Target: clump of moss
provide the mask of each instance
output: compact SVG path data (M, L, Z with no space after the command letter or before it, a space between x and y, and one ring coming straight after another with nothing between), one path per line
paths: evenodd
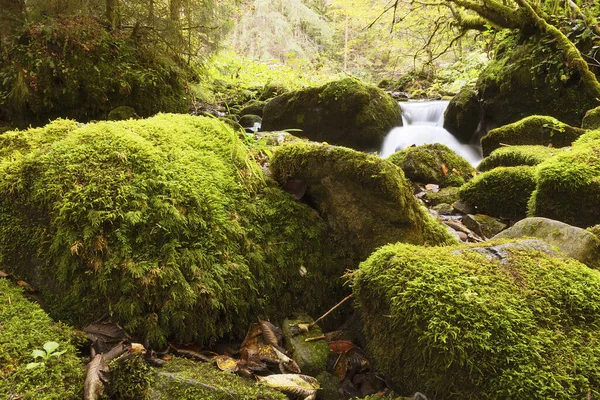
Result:
M219 400L240 399L249 400L253 399L276 400L287 400L287 396L275 390L258 384L248 379L243 378L228 372L219 371L214 365L176 358L167 363L165 367L154 370L154 378L150 390L150 398L158 400L169 400L173 399L188 400Z
M273 99L264 106L262 130L279 130L293 128L302 129L302 135L312 140L350 147L361 150L373 150L379 148L385 136L392 128L401 124L400 109L398 103L382 90L376 87L362 83L357 80L349 78L329 83L321 87L309 88L284 94Z
M53 322L39 306L26 299L22 290L7 279L0 278L0 392L8 398L21 398L47 400L73 400L83 398L83 362L78 358L74 343L75 334L71 327ZM36 350L44 351L43 345L48 342L57 342L59 346L56 352L66 352L55 357L33 359L32 352ZM44 363L28 370L27 365L34 362Z
M596 107L586 112L584 117L582 121L582 128L591 130L600 129L600 107Z
M568 399L600 396L600 274L577 261L548 255L524 245L494 241L472 248L461 246L442 248L428 248L398 243L380 248L351 275L351 283L363 316L368 347L379 370L399 393L408 394L420 391L430 398L463 399L525 398L530 399Z
M457 95L453 97L445 111L443 127L459 140L463 143L467 143L471 141L480 123L482 116L482 112L476 92L468 88L463 88Z
M529 209L530 215L550 218L584 228L600 223L600 140L577 142L570 151L561 153L547 160L538 166L537 179L537 185L530 202Z
M152 371L141 355L135 355L126 355L122 358L114 360L109 364L110 372L110 377L107 390L109 398L124 400L145 400L150 398L150 387L153 381Z
M459 189L460 199L475 206L478 212L494 216L515 219L525 218L527 211L527 203L536 186L535 168L528 166L519 166L517 167L499 167L478 175Z
M546 116L530 116L514 123L503 126L492 130L485 136L481 139L481 143L484 156L488 156L492 151L504 145L537 145L557 147L564 147L569 146L580 136L586 132L584 130L564 124L555 118Z
M396 152L386 159L401 168L407 178L414 182L427 183L434 183L438 184L442 187L453 186L461 186L472 177L474 170L470 163L458 155L452 149L442 144L436 143L413 147L409 147L403 150Z
M561 151L561 150L550 147L538 145L520 145L516 146L512 146L500 147L492 151L487 157L482 160L477 169L480 171L487 171L500 166L506 167L526 165L533 166L537 165Z
M346 268L353 267L332 242L325 222L308 207L293 200L272 181L266 183L262 172L237 134L216 118L164 114L149 119L89 124L79 127L68 122L57 122L43 128L14 133L13 142L19 149L3 149L7 155L0 159L0 258L7 269L24 278L44 293L52 315L79 325L108 313L128 331L156 346L164 345L168 337L183 342L194 340L209 342L225 336L242 337L248 324L260 315L277 319L285 317L294 309L302 308L314 315L328 308L331 294L342 290L338 278Z
M577 139L573 144L577 146L578 145L582 144L589 143L600 140L600 130L595 130L593 131L589 131L584 134Z
M274 177L281 185L285 185L291 180L299 180L306 184L305 200L313 205L325 218L335 234L339 243L343 243L359 260L363 260L378 247L385 244L400 241L410 243L435 245L455 242L443 226L429 216L424 208L420 207L414 198L412 188L399 168L381 158L341 147L301 142L284 145L276 149L271 165Z

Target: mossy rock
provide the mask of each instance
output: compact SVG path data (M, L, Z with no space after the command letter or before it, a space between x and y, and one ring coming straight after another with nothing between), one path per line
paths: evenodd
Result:
M440 189L437 191L426 191L422 198L429 206L435 206L441 204L451 204L458 200L459 200L458 187L446 187Z
M419 206L413 194L412 188L399 168L381 158L345 148L313 143L292 143L276 148L271 164L271 168L274 178L284 187L291 179L306 183L305 201L314 206L327 221L341 243L360 260L364 260L376 248L387 243L399 241L417 244L437 245L454 242L443 226L428 215L424 208Z
M523 33L510 35L497 47L495 58L480 75L476 85L476 89L484 114L484 126L489 127L502 126L532 115L546 115L551 116L569 125L579 127L586 111L599 105L598 99L574 68L565 68L562 52L557 49L553 39L547 36L535 35L523 31Z
M108 114L107 119L113 121L126 120L138 117L136 113L134 108L127 106L120 106L111 110Z
M486 158L494 150L499 148L503 145L536 145L549 146L557 148L569 146L586 131L567 125L552 117L535 115L525 118L517 122L500 127L492 130L481 139L483 154Z
M594 131L589 131L579 137L574 143L574 145L579 145L587 143L595 142L600 140L600 130L592 130Z
M550 147L538 145L518 145L516 146L510 146L500 147L494 150L485 158L481 162L477 168L480 171L487 171L500 166L506 167L515 166L524 166L522 165L535 166L563 150Z
M460 186L471 178L474 170L470 163L456 153L446 145L435 143L411 147L395 152L386 159L401 168L407 178L414 182L425 183L433 183L438 184L442 187L451 186Z
M537 184L529 205L529 212L531 216L545 217L583 228L589 227L600 223L600 140L587 141L583 140L574 144L572 149L559 154L538 165Z
M38 304L29 301L25 296L23 289L5 278L0 278L0 393L7 398L18 398L48 400L72 400L81 399L83 395L84 373L84 364L77 354L76 345L79 340L73 329L65 325L53 322ZM53 353L65 352L57 356L52 356L45 360L41 357L36 358L31 354L35 350L47 355L43 345L50 342L56 342L59 346ZM28 370L27 365L34 362L44 362Z
M376 252L351 275L351 284L364 319L368 348L377 368L398 393L409 395L419 390L429 398L450 399L570 399L600 396L600 280L600 273L570 258L562 258L541 241L503 242L495 241L477 245L429 248L399 243L385 246Z
M345 269L358 265L340 255L326 223L307 206L292 199L271 180L267 181L249 149L233 130L217 119L185 115L163 114L149 119L79 125L72 121L58 120L45 127L2 135L3 145L0 155L0 257L5 268L43 291L52 316L80 326L107 313L126 330L140 339L147 339L156 347L166 344L166 340L211 342L224 337L243 337L247 326L259 316L280 320L299 307L316 316L326 309L333 292L343 298L343 290L338 279Z
M241 116L238 122L242 127L247 128L252 128L254 127L256 123L261 123L262 119L259 115L246 114Z
M463 88L457 95L453 97L445 111L443 127L448 131L462 143L467 143L471 142L478 128L482 116L482 112L476 92L468 88Z
M148 398L155 400L231 400L235 399L248 400L260 399L267 400L287 400L287 396L275 390L259 384L252 380L240 377L232 373L221 371L211 364L195 362L190 360L175 358L162 367L154 370L153 382L150 386Z
M520 219L525 217L527 213L528 201L536 186L535 167L524 166L516 167L499 167L478 175L459 189L460 199L475 206L478 213L499 217L514 219Z
M284 94L273 99L266 104L263 114L263 130L303 129L302 135L312 140L364 150L377 150L392 127L401 125L400 109L398 103L382 90L376 87L362 83L357 80L349 78L329 83L320 87L309 88Z
M256 115L262 118L263 114L263 110L266 103L265 101L256 100L252 100L246 104L239 112L238 114L241 116L248 115L248 114L252 115Z
M554 246L567 255L587 265L592 268L600 269L600 238L596 237L591 231L569 225L559 221L538 217L531 217L519 221L511 227L495 236L495 238L504 238L511 239L529 237L534 237L543 240L547 243Z
M332 353L327 342L323 340L304 341L305 339L317 337L324 335L321 329L318 325L313 325L309 331L295 336L291 328L300 323L313 323L312 318L305 316L301 316L297 318L283 320L282 330L286 345L290 355L297 363L303 374L315 377L320 374L327 371L327 364L329 357Z
M582 128L591 130L600 129L600 106L587 111L582 121Z

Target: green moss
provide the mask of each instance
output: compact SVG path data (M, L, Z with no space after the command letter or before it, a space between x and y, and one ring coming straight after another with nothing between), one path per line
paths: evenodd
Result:
M469 88L463 88L457 95L453 97L445 111L443 127L455 136L461 142L466 143L470 142L474 135L479 125L482 115L481 107L477 98L477 93Z
M582 128L585 129L600 129L600 107L597 107L587 111L583 119L582 124Z
M482 148L484 156L488 156L492 151L504 145L534 145L551 146L556 148L569 146L580 136L586 131L567 125L552 117L535 115L525 118L517 122L494 129L481 139Z
M272 389L262 386L251 380L239 377L231 373L220 371L213 365L175 358L167 363L165 367L155 370L155 377L150 391L152 399L161 400L169 400L173 399L184 400L234 400L238 399L251 400L257 399L270 400L286 400L287 396Z
M560 152L560 149L538 145L519 145L517 146L510 146L500 147L492 151L487 157L482 160L477 169L480 171L488 171L494 168L501 166L505 167L527 165L534 166L539 164L548 158Z
M377 149L390 129L401 124L399 104L382 90L353 79L348 78L318 87L287 93L268 102L264 108L263 119L263 130L279 130L293 128L302 129L302 134L312 140L351 147L356 149L365 150Z
M423 198L429 206L435 206L441 204L451 204L458 200L459 200L458 187L447 187L443 188L436 192L427 190Z
M325 299L342 289L338 278L346 268L355 266L342 256L330 239L329 228L309 207L293 200L272 181L266 182L260 169L234 131L216 119L183 115L160 115L150 119L91 124L61 129L54 140L18 156L11 155L0 159L0 261L10 270L43 291L52 315L79 325L108 313L129 332L156 345L164 345L168 337L183 342L194 340L209 342L225 336L242 337L248 324L259 315L279 319L300 308L317 316L329 304ZM23 137L46 141L56 124L44 128L22 132ZM300 272L301 266L309 272L304 277Z
M584 141L575 144L571 150L554 156L538 166L536 189L530 201L529 210L530 215L550 218L584 228L600 223L600 161L600 140L588 142Z
M241 116L249 114L253 115L257 115L261 117L262 117L263 113L263 110L266 103L265 101L256 100L252 100L249 102L240 110L239 115Z
M589 227L588 226L587 230L596 236L600 241L600 224Z
M54 323L38 305L26 299L22 290L7 279L0 278L0 393L9 398L37 399L44 400L73 400L83 398L83 362L78 358L74 343L74 331L65 325ZM27 363L40 362L41 358L33 359L32 350L42 350L45 342L56 341L59 345L58 351L67 351L56 357L51 357L41 366L31 369L26 369Z
M323 340L305 341L305 339L322 336L323 332L318 325L314 325L309 332L304 333L294 336L290 328L296 326L300 323L313 323L312 318L305 316L301 316L293 319L286 319L282 325L282 331L284 336L287 350L291 350L290 356L297 362L303 374L315 377L323 372L327 371L327 365L329 357L332 353L327 342Z
M427 248L400 243L383 247L373 254L351 277L352 286L363 315L368 347L379 370L399 393L408 394L420 391L430 398L468 399L568 399L600 396L600 274L575 260L546 255L538 251L514 244L495 241L469 250L462 246L443 248Z
M312 203L328 222L340 243L359 260L363 260L376 248L384 244L398 241L432 245L455 242L443 226L431 218L423 208L419 206L414 198L411 185L407 182L399 168L380 158L341 147L307 143L293 143L276 148L271 165L271 169L275 178L281 185L285 185L290 179L302 180L307 184L306 201Z
M577 139L574 143L575 147L582 144L589 143L600 140L600 130L595 130L593 131L589 131L584 134Z
M536 185L535 174L535 168L528 166L519 166L517 167L499 167L478 175L469 182L460 188L459 194L462 200L474 205L478 212L498 217L517 219L526 217L528 201Z
M442 187L451 186L460 186L471 178L474 170L470 163L443 144L436 143L434 144L426 144L421 146L411 147L396 152L386 159L399 167L403 170L405 176L412 181L422 183L433 183L438 184ZM444 165L446 169L444 172Z
M107 390L108 394L108 398L123 400L146 400L150 398L150 387L153 382L153 378L150 366L146 362L141 355L135 355L126 355L121 358L112 361L109 365L110 373L110 377Z

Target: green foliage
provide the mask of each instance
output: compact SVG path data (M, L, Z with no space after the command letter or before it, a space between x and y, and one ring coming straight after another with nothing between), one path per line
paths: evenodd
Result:
M528 200L536 186L535 168L528 166L518 166L516 167L499 167L478 175L461 187L459 193L461 199L475 206L478 212L498 217L517 219L526 217Z
M60 18L48 19L43 23L27 25L12 46L6 59L0 65L0 104L14 124L21 126L39 125L58 117L68 117L83 121L105 118L109 111L120 104L134 107L140 115L147 116L160 111L182 112L187 110L189 100L185 86L185 72L173 61L153 51L152 44L141 40L136 41L122 32L108 32L97 20L80 17L68 19Z
M434 183L438 184L442 187L451 186L461 186L472 177L474 169L466 160L459 156L447 146L438 143L434 144L427 144L420 146L406 148L391 155L387 160L401 168L407 178L414 182L427 183Z
M568 399L600 396L600 273L574 260L546 255L536 250L519 247L518 243L496 242L470 247L427 248L400 243L381 247L350 276L353 289L362 312L369 349L379 370L399 393L409 394L419 391L431 398L468 399Z
M44 128L6 134L20 147L0 158L0 259L8 269L26 278L43 292L53 315L80 324L107 312L128 331L157 345L163 345L170 336L182 342L194 340L209 342L225 336L240 336L257 314L279 318L299 307L316 314L330 305L325 299L341 288L337 278L349 265L337 256L335 248L329 244L327 227L308 207L294 201L284 192L266 182L260 169L234 131L218 120L181 115L160 115L150 119L90 124L75 128L66 121L59 121ZM64 127L52 142L47 136L58 127ZM303 265L308 272L303 278L299 271Z
M575 142L572 149L558 154L539 165L537 173L537 185L529 205L529 213L533 216L546 217L584 228L600 223L600 210L598 206L600 198L600 142L596 130L582 136L579 140Z
M142 356L138 355L125 355L122 359L120 358L112 361L109 365L110 373L110 377L107 390L109 398L123 400L146 400L150 398L150 387L154 381L151 369Z
M83 364L77 356L74 344L74 331L65 325L54 323L38 305L26 299L22 290L8 280L0 278L0 350L0 393L9 397L23 396L27 399L54 400L73 400L82 398L83 379Z
M478 167L478 171L487 171L500 166L506 167L526 165L530 166L534 166L539 164L548 158L560 153L563 150L539 145L518 145L516 146L510 146L500 147L492 151L489 156L482 160Z

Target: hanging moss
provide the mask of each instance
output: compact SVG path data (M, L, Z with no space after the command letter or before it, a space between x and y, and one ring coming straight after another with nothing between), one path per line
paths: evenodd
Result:
M504 145L536 145L549 146L557 148L569 146L579 137L586 132L584 130L567 125L552 117L544 116L530 116L517 122L494 129L481 139L481 143L484 156L488 156L492 151Z
M460 186L470 179L473 175L474 169L469 162L459 156L451 149L443 144L436 143L434 144L426 144L421 146L411 147L396 152L386 159L401 168L407 178L414 182L425 183L433 183L438 184L442 187L453 186Z
M77 341L73 329L65 325L54 323L38 305L26 299L22 290L7 279L0 278L0 393L7 398L18 398L48 400L73 400L82 398L84 381L83 368L84 364L79 358L74 345ZM65 350L65 353L44 360L40 356L36 359L31 355L34 350L45 352L43 345L48 342L57 342L60 346L55 350L56 354ZM32 369L27 368L28 363L44 362Z
M363 316L368 347L378 369L399 393L409 395L417 391L435 399L580 399L600 396L600 274L577 261L542 253L534 243L493 241L483 245L440 248L428 248L399 243L385 246L376 252L351 275L352 286Z
M330 297L342 288L337 279L345 269L355 267L346 259L340 258L330 240L327 225L308 207L291 199L289 195L262 178L262 172L234 131L218 120L184 115L160 115L150 119L90 124L75 128L66 121L23 132L22 140L13 140L22 150L5 150L8 155L0 159L0 261L44 292L52 315L79 325L108 313L128 331L157 345L164 345L167 337L182 341L213 341L224 336L241 336L257 315L279 319L299 307L314 315L329 307ZM48 136L55 130L60 131L51 142Z
M527 211L527 204L536 184L534 167L524 166L517 167L499 167L478 175L469 182L460 188L459 194L461 199L475 206L478 212L494 216L515 219L525 218Z
M379 148L385 136L393 127L401 125L400 108L397 102L379 88L362 83L357 80L348 78L315 88L309 88L284 94L270 101L264 106L262 130L280 130L292 128L302 129L302 135L312 140L350 147L361 150L374 150Z
M555 219L566 223L584 228L600 223L600 140L582 137L580 142L576 142L571 150L554 156L538 166L536 189L529 204L529 215ZM593 132L586 135L594 135Z
M560 149L538 145L520 145L516 146L512 146L500 147L492 151L489 156L483 159L477 168L480 171L488 171L494 168L501 166L505 167L526 165L530 166L534 166L539 164L548 158L560 152Z
M410 185L399 168L381 158L341 147L301 142L284 145L276 149L271 164L271 169L276 180L284 187L289 181L299 181L307 184L304 200L313 205L328 223L335 234L338 242L352 253L354 259L363 260L379 246L399 241L417 244L435 245L452 243L456 240L450 236L444 226L429 216L426 210L417 203Z

